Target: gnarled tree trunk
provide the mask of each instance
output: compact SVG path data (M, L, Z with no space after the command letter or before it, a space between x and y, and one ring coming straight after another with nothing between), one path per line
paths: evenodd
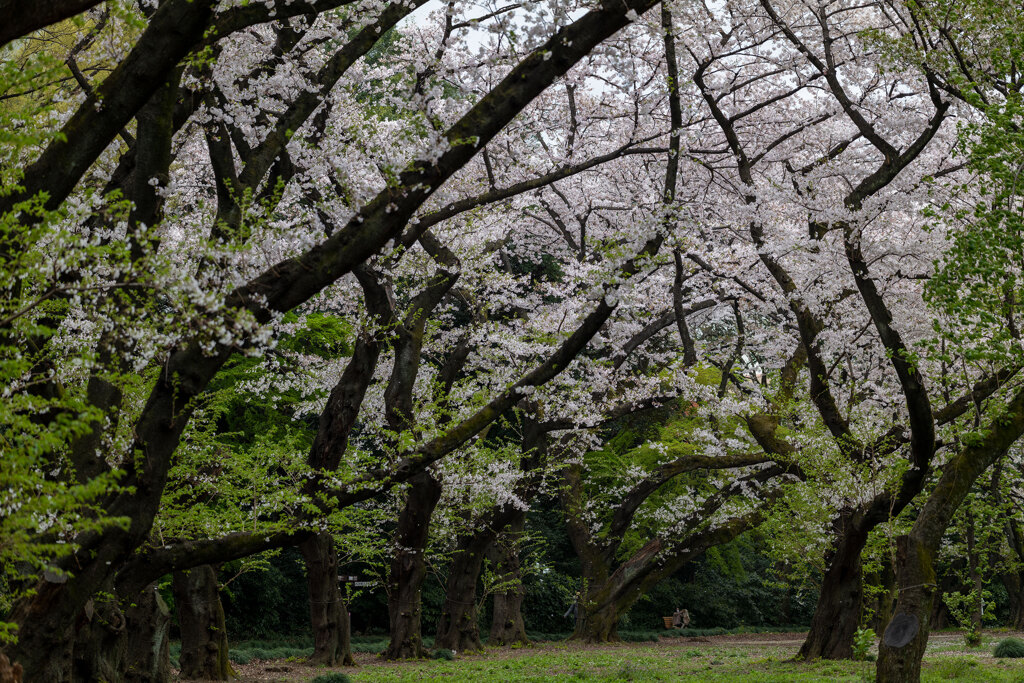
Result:
M655 562L665 548L663 541L656 538L649 542L615 570L606 580L600 581L588 576L588 590L579 608L575 629L571 639L586 642L609 642L618 640L617 630L618 620L643 594L646 590L668 573L678 568L675 564L670 570L663 561L656 569Z
M830 659L851 659L854 635L859 626L864 595L861 556L868 534L858 525L851 524L851 515L844 513L836 523L842 528L837 533L808 634L797 656L799 659L810 660L819 658Z
M224 613L220 600L216 572L210 565L203 565L184 572L175 572L172 576L172 584L177 607L181 641L180 667L182 677L187 679L228 680L233 673L230 664Z
M167 683L170 679L170 668L169 651L171 616L168 607L153 584L131 600L131 604L125 611L127 631L125 683Z
M73 646L71 680L75 683L90 683L94 681L109 681L113 683L121 683L127 652L127 642L126 619L112 588L104 592L105 599L94 598L86 604L82 622L75 635Z
M422 583L427 573L424 555L429 533L430 519L440 497L441 489L439 482L428 472L422 472L411 477L406 503L399 518L395 541L396 547L389 578L388 602L390 626L390 642L383 656L387 659L400 659L424 657L428 654L422 645L421 600Z
M520 561L517 544L522 534L525 522L525 511L519 511L509 526L505 543L499 542L492 545L487 553L500 583L506 588L494 594L492 622L488 644L497 646L529 643L521 610L525 595L525 589L521 581Z
M338 580L338 559L333 537L327 533L320 533L299 545L307 570L311 621L314 637L314 652L309 662L331 666L342 665L351 666L355 664L351 653L350 626L347 606L343 599Z
M92 599L87 604L73 646L71 681L85 683L104 681L108 683L165 683L170 680L169 647L170 616L168 608L156 591L154 583L135 595L121 595L112 590L106 592L107 600Z
M495 534L487 528L473 534L463 536L459 539L457 551L454 555L446 587L445 599L435 641L435 647L450 649L454 651L477 651L483 648L479 629L476 590L486 550L493 540Z

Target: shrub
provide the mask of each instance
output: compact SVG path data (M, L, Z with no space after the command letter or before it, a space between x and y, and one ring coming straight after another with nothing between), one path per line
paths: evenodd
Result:
M996 658L1024 658L1024 641L1017 638L1006 638L997 644L993 653Z
M449 649L437 649L433 654L433 659L438 660L447 660L449 661L454 659L454 652Z
M876 634L873 629L867 628L868 629L859 628L854 635L853 654L853 659L860 661L867 660L869 655L870 650L875 646Z
M310 683L351 683L351 680L349 676L343 673L337 672L326 674L318 676L310 681Z

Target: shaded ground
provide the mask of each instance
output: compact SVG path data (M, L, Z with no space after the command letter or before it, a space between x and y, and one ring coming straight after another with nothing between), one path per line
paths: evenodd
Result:
M461 653L452 661L435 660L384 662L375 654L356 653L357 667L324 668L307 666L300 661L256 661L234 667L244 683L304 683L326 673L342 672L351 677L353 683L395 681L469 681L473 683L572 680L617 681L708 681L738 683L780 683L821 681L866 682L874 679L874 662L831 662L791 663L804 635L797 633L766 633L762 634L738 634L690 638L663 638L657 643L626 643L587 646L564 642L542 643L526 648L497 648L478 653ZM923 670L923 681L954 681L1024 683L1024 660L995 660L991 654L994 643L1011 635L1024 638L1024 634L1007 632L987 633L982 648L966 649L961 633L945 632L931 636Z

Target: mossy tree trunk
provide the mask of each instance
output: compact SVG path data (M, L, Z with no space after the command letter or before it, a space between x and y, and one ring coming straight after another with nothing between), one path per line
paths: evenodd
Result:
M75 635L72 650L70 679L63 678L51 680L70 680L76 683L90 683L94 681L110 681L114 683L121 683L127 655L127 639L126 619L113 589L109 583L103 599L95 598L86 603L82 618L82 622Z
M435 647L461 652L483 650L478 621L477 588L487 547L493 542L494 534L488 528L460 538L457 551L452 561L446 585L445 598L435 640Z
M519 511L510 523L505 537L492 545L487 553L502 588L493 594L492 623L488 640L489 645L502 645L525 644L529 643L522 614L522 605L525 598L525 589L522 583L518 545L525 525L525 511Z
M1003 574L1002 579L1008 595L1010 606L1010 627L1016 630L1024 630L1024 571L1018 570L1010 570ZM1012 519L1007 518L1005 522L1005 533L1009 547L1011 548L1017 561L1024 561L1024 539L1022 539L1019 527Z
M861 555L867 539L867 534L861 525L853 523L861 517L845 510L836 521L833 546L808 634L797 656L799 659L810 660L821 658L828 659L848 659L852 657L853 640L861 618L864 594Z
M171 617L169 609L153 584L144 589L140 594L131 600L131 605L125 609L127 632L125 683L168 683L170 679L170 663L169 652Z
M920 680L921 661L928 641L936 582L931 551L913 536L902 536L897 539L895 564L900 590L894 616L879 645L879 656L876 668L876 680L880 683L915 683ZM886 641L899 634L894 627L898 624L904 624L903 629L914 634L907 643Z
M388 591L388 603L390 627L390 642L383 655L385 659L403 659L423 657L428 655L422 643L422 585L426 575L425 551L429 534L430 519L440 497L441 489L439 482L428 472L421 472L410 479L410 485L406 501L399 518L395 541L395 553L391 563Z
M898 593L896 586L893 568L890 560L886 557L876 577L880 592L871 602L873 613L870 626L878 634L882 633L892 617L893 609Z
M983 437L967 446L944 466L940 479L925 501L909 534L897 539L896 571L899 593L895 614L880 645L876 673L877 683L915 683L920 680L921 661L930 631L930 622L937 582L933 566L944 533L957 510L978 478L1005 454L1012 444L1024 434L1024 389L1017 391L1002 411L992 416L982 433ZM910 642L901 646L886 643L889 632L898 622L915 621L918 628Z
M229 661L228 644L224 613L220 599L216 572L211 565L204 565L182 572L176 572L171 576L181 636L181 653L179 658L182 677L188 679L217 680L229 680L233 673Z
M342 665L351 666L355 664L351 651L351 639L348 609L341 592L338 579L338 558L333 536L328 533L321 533L310 538L298 546L306 564L310 614L314 638L314 654L308 659L311 663L332 666Z
M1009 601L1009 610L1010 614L1009 627L1015 630L1020 630L1024 629L1024 582L1019 572L1008 572L1003 575L1003 583L1008 595Z

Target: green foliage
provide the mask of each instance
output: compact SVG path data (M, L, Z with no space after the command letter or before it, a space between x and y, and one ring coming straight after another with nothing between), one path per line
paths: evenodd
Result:
M1024 640L1011 637L1001 640L996 646L993 652L993 656L997 658L1024 658Z
M325 358L335 358L351 356L352 351L352 341L354 334L351 323L343 318L318 312L310 313L301 319L292 311L284 317L284 322L297 323L296 329L282 340L279 346L298 353L313 354Z
M951 615L964 632L966 644L971 648L981 644L981 628L985 620L994 621L998 613L990 608L994 600L988 584L999 574L1013 569L1013 564L1008 561L1010 554L1006 545L1004 524L1008 510L1007 503L1001 502L1001 497L993 495L991 488L998 485L998 476L994 484L979 482L958 509L946 534L940 560L947 576L956 577L958 588L944 593L942 597Z
M448 649L438 649L433 652L432 658L436 660L443 660L450 661L455 658L455 654L452 650Z
M690 614L692 626L685 631L688 635L698 629L747 627L766 628L808 623L817 598L817 592L809 587L803 588L772 580L773 559L770 548L759 534L744 534L731 543L713 549L673 576L665 579L651 589L629 612L622 626L635 629L656 627L677 607L686 608Z
M272 555L262 568L238 574L223 590L223 599L227 629L232 638L259 639L274 638L273 645L261 644L251 646L261 648L286 646L306 648L313 645L292 640L281 642L281 636L305 636L310 631L305 565L297 548L286 548L279 553ZM220 572L223 577L241 569L238 562L227 564Z
M877 636L873 629L869 628L858 628L854 635L853 652L853 659L860 661L868 659L870 650L874 648Z
M941 73L983 117L959 128L959 152L974 174L956 190L953 201L929 209L928 213L942 229L952 221L948 247L934 276L926 284L926 298L946 318L936 320L936 328L972 361L1019 362L1020 346L1014 342L1015 326L1024 286L1020 273L1024 243L1020 196L1024 187L1020 182L1024 132L1020 125L1024 102L1018 88L1006 85L1015 79L1024 45L1019 31L1014 29L1024 18L1021 6L999 0L944 0L911 5L919 21L942 35L928 51L922 53L905 43L892 50L902 59L916 63L925 62L931 70ZM974 57L962 60L958 52L966 48Z
M311 679L310 683L351 683L351 678L346 674L338 672L334 672L327 674L323 674Z

